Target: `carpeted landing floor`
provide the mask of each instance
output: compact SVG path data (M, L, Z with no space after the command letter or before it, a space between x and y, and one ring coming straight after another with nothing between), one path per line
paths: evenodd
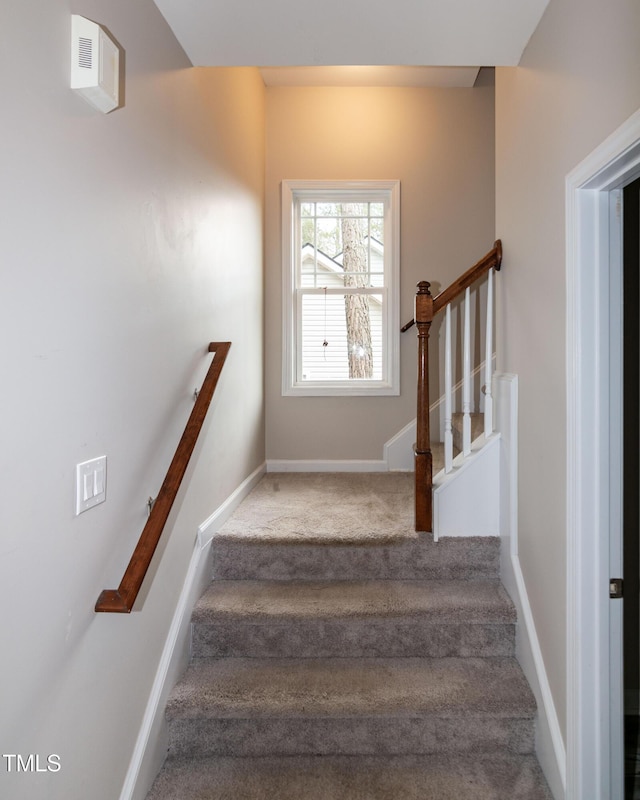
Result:
M272 473L266 475L220 531L221 536L261 540L309 543L346 543L361 544L368 541L380 543L416 538L413 528L413 475L409 473Z
M536 703L514 655L515 610L499 581L499 540L479 537L445 539L438 543L412 530L412 474L268 474L212 541L212 584L193 611L191 664L170 697L166 712L169 746L167 760L147 800L552 800L534 753Z

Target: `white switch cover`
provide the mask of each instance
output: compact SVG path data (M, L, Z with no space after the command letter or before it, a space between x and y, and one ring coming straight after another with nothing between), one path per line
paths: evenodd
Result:
M76 516L90 508L105 501L106 497L106 456L102 456L76 465Z

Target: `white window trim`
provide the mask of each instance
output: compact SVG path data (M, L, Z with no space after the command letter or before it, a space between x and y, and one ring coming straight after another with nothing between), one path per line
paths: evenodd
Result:
M400 302L400 182L396 180L350 181L325 181L283 180L282 185L282 252L283 274L283 371L282 394L286 396L387 396L400 394ZM297 302L295 297L294 256L298 244L295 240L297 233L294 223L294 199L307 194L317 200L320 193L326 193L327 198L334 199L336 192L348 192L359 193L385 192L389 199L385 224L385 259L389 259L388 266L389 283L385 288L389 298L387 306L385 352L386 374L382 380L350 381L297 381L296 355L297 326L301 324L296 312Z

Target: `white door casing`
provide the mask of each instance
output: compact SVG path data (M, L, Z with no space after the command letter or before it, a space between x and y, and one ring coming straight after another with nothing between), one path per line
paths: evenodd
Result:
M621 602L608 600L608 584L612 567L618 567L621 541L619 479L621 472L621 418L622 386L620 309L621 289L621 224L616 219L616 192L640 175L640 111L632 116L566 177L566 238L567 478L567 800L618 800L622 797ZM615 649L610 653L611 640Z

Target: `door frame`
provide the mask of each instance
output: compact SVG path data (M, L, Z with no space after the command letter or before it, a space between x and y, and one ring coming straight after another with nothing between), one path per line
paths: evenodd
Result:
M638 110L566 177L566 286L567 560L567 737L566 800L617 800L622 757L621 649L615 653L621 607L612 608L607 588L621 540L620 505L615 480L621 473L622 456L618 408L622 405L621 330L611 309L620 300L622 265L621 225L616 223L616 192L640 175L640 114Z

